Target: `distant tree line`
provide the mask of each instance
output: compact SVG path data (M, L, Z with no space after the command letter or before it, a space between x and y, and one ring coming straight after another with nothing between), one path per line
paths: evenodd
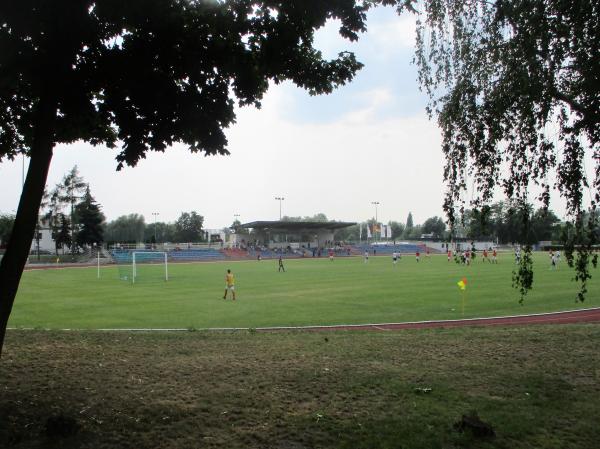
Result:
M323 213L319 213L312 216L305 216L303 217L299 216L295 217L285 216L282 217L281 221L285 221L306 222L327 222L328 220L327 216Z
M203 225L204 217L194 211L182 213L175 222L163 222L147 223L143 215L134 213L121 216L107 223L100 207L91 195L89 186L80 176L75 166L52 191L45 193L44 209L41 215L42 222L49 226L58 251L67 248L75 249L95 244L188 242L197 243L206 241ZM449 240L453 237L466 238L476 240L491 240L503 244L526 242L532 244L542 241L559 241L573 231L568 224L562 222L553 211L542 208L535 210L529 204L527 208L507 202L501 201L479 209L465 210L463 218L455 227L455 235L451 236L443 219L438 216L429 217L421 224L414 224L413 214L409 212L405 222L387 221L392 233L391 240L416 240L426 235L436 239ZM379 237L373 231L375 219L335 231L336 241L357 241L367 239L366 227L370 226L373 238ZM8 214L0 214L0 246L9 239L14 217ZM310 216L284 216L281 221L298 221L325 222L329 221L324 212ZM243 232L237 220L223 230L228 234L232 232ZM527 227L523 228L523 222L529 223Z
M482 208L465 211L463 220L457 227L457 231L469 238L474 239L492 238L503 244L518 243L534 244L540 241L560 241L568 226L562 223L559 217L552 210L541 208L534 210L532 205L528 203L525 207L513 203L500 201L489 206L483 206Z
M205 233L203 229L204 217L195 211L189 212L182 212L179 217L175 222L157 222L147 223L144 216L140 214L135 214L124 215L106 224L105 239L108 244L123 243L137 243L141 242L150 243L184 242L191 243L200 243L206 241Z
M567 234L572 231L567 223L562 223L559 217L551 210L542 208L535 210L530 204L526 208L507 202L501 201L479 209L470 209L465 211L462 220L455 227L454 236L450 234L445 222L441 217L436 216L428 218L421 224L414 224L413 215L409 212L406 222L392 221L386 223L391 227L392 233L391 240L409 240L420 239L424 234L436 239L449 240L453 238L466 238L476 240L491 240L503 244L510 244L518 242L526 242L532 244L542 241L560 241ZM357 241L362 227L362 240L367 240L366 226L370 226L371 233L376 222L374 218L365 222L337 231L335 235L336 240ZM528 226L523 226L524 221ZM600 228L595 232L600 233Z
M436 216L429 218L422 224L415 225L412 213L410 211L405 222L395 221L396 220L388 221L387 225L390 226L392 234L390 240L411 240L420 239L424 233L430 235L434 238L446 238L446 225L444 221L441 217ZM378 224L374 218L364 222L336 231L335 235L335 239L339 241L352 241L367 240L367 227L368 225L373 238L379 238L379 234L373 231Z

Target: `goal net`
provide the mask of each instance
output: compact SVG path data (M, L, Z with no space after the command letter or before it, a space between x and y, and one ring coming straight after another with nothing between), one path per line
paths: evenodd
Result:
M120 279L129 282L134 283L147 281L168 280L168 261L166 252L146 251L122 251L113 253L113 258L117 265Z
M167 252L132 252L132 284L140 280L147 280L161 278L168 282L168 267Z

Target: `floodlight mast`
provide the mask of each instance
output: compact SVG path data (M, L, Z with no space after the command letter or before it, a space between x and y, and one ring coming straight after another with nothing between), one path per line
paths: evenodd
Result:
M152 214L154 217L154 239L155 245L157 242L157 216L160 214L157 212L152 212Z
M279 201L279 219L281 222L282 216L282 201L286 199L283 197L274 197L276 198L274 199Z
M374 201L370 203L375 206L375 225L378 229L379 228L378 223L377 206L381 203L377 201ZM381 241L381 229L380 232L380 238L379 238Z

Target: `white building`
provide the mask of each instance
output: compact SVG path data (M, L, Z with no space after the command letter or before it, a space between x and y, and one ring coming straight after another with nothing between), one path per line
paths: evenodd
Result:
M50 228L43 222L40 227L36 229L32 243L31 247L30 252L34 253L38 251L45 252L51 252L51 253L55 251L55 243L52 237L52 233Z

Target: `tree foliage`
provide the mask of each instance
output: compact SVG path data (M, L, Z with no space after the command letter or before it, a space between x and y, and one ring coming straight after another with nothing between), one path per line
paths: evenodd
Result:
M144 236L144 241L148 243L159 243L172 242L176 241L176 232L175 227L173 223L158 222L154 223L147 223L145 227Z
M416 225L411 228L405 228L404 238L414 240L420 239L423 233L422 225Z
M10 238L11 233L14 222L14 216L9 214L0 214L0 247L4 247Z
M204 217L198 214L194 211L190 212L183 212L174 224L175 228L175 236L178 242L199 242L203 240L203 225Z
M439 238L443 236L446 229L446 225L444 221L441 217L434 216L429 218L423 223L422 228L422 232L426 234L433 234L434 236Z
M393 240L400 239L402 236L405 228L405 224L395 221L391 221L387 224L391 227L392 233L392 238Z
M552 210L541 207L534 211L533 206L530 204L525 207L520 207L509 201L505 202L501 201L490 205L486 205L479 209L466 209L464 215L464 221L467 230L466 237L473 239L493 239L502 244L509 244L524 243L532 245L540 241L560 241L560 220ZM526 234L524 234L523 222L529 223ZM523 214L529 215L525 218Z
M230 229L235 233L239 232L242 228L241 227L242 223L238 220L240 219L235 219L229 227L229 229Z
M80 175L76 164L63 178L59 191L62 196L60 197L60 201L70 206L70 215L71 237L71 248L72 254L75 254L77 248L78 240L76 233L79 228L78 218L76 212L76 205L81 199L88 185ZM91 238L93 236L87 236Z
M128 215L121 216L106 225L105 237L105 241L113 243L135 243L142 242L144 237L144 233L146 226L144 217L145 216L133 213Z
M71 246L74 253L78 240L75 236L78 225L78 220L76 214L76 208L84 197L82 195L89 187L80 174L76 165L71 170L64 175L61 182L57 183L51 191L45 191L40 207L41 215L40 217L50 229L56 246L56 254L58 254L58 249L66 245ZM70 235L69 239L64 238L64 226L68 226L68 231ZM65 219L64 214L68 207L69 218ZM60 234L61 238L55 237Z
M3 74L0 95L2 126L0 156L14 157L18 152L31 152L36 105L43 95L52 96L58 111L53 142L71 142L78 139L113 147L120 141L123 145L117 157L119 168L124 164L135 165L149 151L163 151L177 141L185 142L192 152L202 151L207 154L227 154L223 129L235 121L233 97L241 104L259 105L271 79L277 83L290 80L314 94L325 93L350 80L361 66L350 53L341 53L338 58L326 62L313 46L313 33L329 18L341 19L341 35L354 41L363 29L364 11L350 0L332 2L239 0L214 2L177 0L153 1L82 0L50 2L35 0L8 1L0 5Z
M334 230L334 240L339 242L344 241L348 242L349 241L353 241L358 242L360 238L359 233L361 224L357 224ZM364 228L363 231L364 234Z
M69 217L63 213L59 213L55 220L56 225L52 232L52 238L54 239L56 247L56 252L58 255L58 249L63 247L63 255L64 253L64 247L71 247L72 241L71 227L71 223Z
M405 228L408 229L412 228L414 225L412 212L409 212L408 216L406 221Z
M526 210L532 186L536 187L542 207L548 208L551 192L554 186L565 200L574 232L568 237L566 254L569 264L576 266L576 279L582 283L580 297L581 301L590 275L590 262L596 263L596 255L592 256L591 249L596 240L591 229L596 228L596 206L600 198L600 58L596 57L600 50L600 5L597 1L537 0L502 0L494 2L483 0L428 0L418 5L416 62L418 66L420 84L430 97L429 112L435 115L441 128L446 162L444 174L448 186L444 208L453 227L463 209L467 183L472 183L476 194L472 205L478 208L491 202L496 187L501 187L508 199L522 209L524 236L530 227ZM592 158L593 167L588 167L594 178L590 181L586 177L586 158ZM591 213L586 215L584 196L589 187ZM519 270L524 273L532 268L525 256ZM533 279L528 274L519 278Z
M79 246L92 245L94 244L99 245L104 241L104 227L105 217L100 208L91 194L89 186L88 186L81 202L75 208L75 216L79 225L78 231L76 237L76 241Z
M47 225L51 232L52 237L55 243L55 249L57 255L59 250L65 242L62 239L60 244L56 236L59 232L61 224L65 222L63 213L62 212L64 205L61 200L61 186L57 185L53 190L49 192L45 191L43 199L40 208L40 219ZM70 220L68 220L69 231L70 233ZM69 238L69 246L71 241Z
M327 222L328 220L327 216L323 213L318 213L312 216L303 216L305 217L298 216L294 217L290 216L283 216L281 220L284 221L293 221L316 222Z

